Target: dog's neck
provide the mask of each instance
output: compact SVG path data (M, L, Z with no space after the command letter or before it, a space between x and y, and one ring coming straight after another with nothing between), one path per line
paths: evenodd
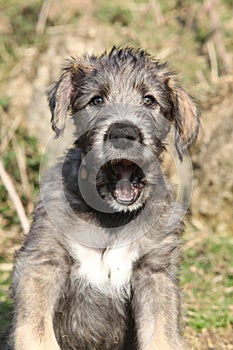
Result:
M140 209L132 211L121 211L113 213L105 213L97 211L96 210L95 216L96 220L100 223L101 227L110 228L114 228L121 227L127 224L136 219L138 215L140 215L142 208L140 208Z

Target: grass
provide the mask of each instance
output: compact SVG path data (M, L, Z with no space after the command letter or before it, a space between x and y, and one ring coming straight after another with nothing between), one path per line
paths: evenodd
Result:
M17 147L23 150L27 172L27 181L29 188L25 191L22 187L22 180L19 168L19 166L16 166L17 162L17 158L16 151L11 141L7 146L2 157L6 170L13 178L14 185L21 197L21 200L25 208L31 207L31 202L36 196L38 192L39 186L39 169L41 156L38 150L38 146L37 142L35 138L29 136L24 128L20 127L16 132L13 143L17 143ZM12 225L19 225L19 220L14 209L13 209L6 190L2 183L0 183L0 210L1 216L0 229L10 229ZM28 210L29 215L30 210Z
M111 3L106 3L98 9L98 10L96 14L96 18L102 22L108 23L108 24L112 25L117 23L123 26L128 26L131 24L132 20L132 12L127 8L123 6L118 5L115 1Z
M40 10L42 2L38 0L29 1L21 0L0 0L0 8L3 15L6 21L8 21L9 29L1 39L7 43L7 38L9 43L8 47L10 48L10 53L14 53L16 46L27 46L35 43L38 37L34 35L35 30L35 26L37 22L38 18L38 14ZM14 47L10 45L14 43Z
M188 325L197 331L204 328L216 328L221 327L226 328L233 325L233 308L232 304L233 296L233 263L232 248L233 240L228 236L220 235L206 236L193 248L184 250L184 260L182 266L183 269L181 278L181 282L184 288L184 293L187 306ZM186 239L191 237L192 233L186 233Z
M3 261L0 261L0 328L0 333L5 332L8 324L9 324L11 316L12 307L12 303L10 298L9 295L8 289L10 281L10 274L9 270L4 272L1 268L1 266L5 266L3 265Z

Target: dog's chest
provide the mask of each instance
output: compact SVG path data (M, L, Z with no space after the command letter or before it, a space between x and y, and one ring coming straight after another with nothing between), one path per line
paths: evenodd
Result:
M129 284L130 279L132 271L133 263L137 260L138 256L138 252L133 250L128 246L117 248L108 249L101 252L101 251L88 248L81 246L77 246L75 252L76 258L79 263L79 267L77 272L79 277L83 278L87 282L97 288L107 292L110 290L115 290L119 291L123 288L127 288Z

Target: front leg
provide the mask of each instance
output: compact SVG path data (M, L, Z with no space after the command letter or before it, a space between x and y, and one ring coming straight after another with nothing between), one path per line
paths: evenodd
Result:
M56 265L49 260L41 261L21 258L16 264L16 268L13 278L13 290L15 307L13 325L13 332L11 336L12 349L17 350L61 350L56 340L53 328L53 309L59 295L64 274Z
M178 286L176 281L167 274L166 271L152 272L144 267L135 272L133 279L133 304L137 334L138 346L138 350L184 350L185 348L179 329L180 299Z

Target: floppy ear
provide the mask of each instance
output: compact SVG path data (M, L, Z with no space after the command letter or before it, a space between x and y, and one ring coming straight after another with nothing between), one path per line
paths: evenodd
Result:
M174 108L174 118L176 133L175 137L176 139L176 145L177 151L179 155L180 160L182 160L183 153L184 149L188 147L195 142L198 133L199 125L199 112L196 105L190 96L179 86L175 82L170 82L169 86L172 92L172 96Z
M72 83L71 70L67 69L66 68L57 83L52 86L47 93L50 110L52 115L51 119L52 129L56 132L57 138L63 132L65 128L66 118L70 105L71 99L72 87Z
M52 115L51 120L52 128L56 133L57 137L63 132L65 128L66 118L68 112L71 108L71 104L72 98L75 92L79 87L81 88L83 80L87 74L88 74L92 71L94 67L94 63L96 58L94 56L90 57L86 55L79 59L71 58L66 60L66 64L61 75L59 80L51 87L47 93L50 110Z

